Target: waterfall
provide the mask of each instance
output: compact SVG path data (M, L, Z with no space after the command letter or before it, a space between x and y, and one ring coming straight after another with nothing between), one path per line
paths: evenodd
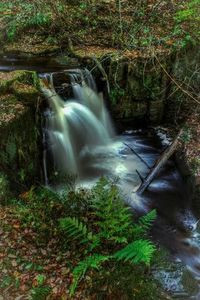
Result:
M53 157L54 169L63 173L80 175L82 171L81 157L84 152L87 152L93 149L97 146L105 146L109 144L111 138L114 134L114 132L111 121L105 106L102 94L98 94L95 82L90 72L86 70L75 69L66 71L72 90L71 98L66 101L59 96L55 89L54 85L53 74L46 74L41 83L42 91L48 102L51 113L47 113L45 130L48 141L48 144ZM43 163L46 183L47 183L46 156L46 150L44 150Z

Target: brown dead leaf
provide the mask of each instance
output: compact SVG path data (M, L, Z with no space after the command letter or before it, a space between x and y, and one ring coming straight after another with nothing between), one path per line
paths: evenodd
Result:
M14 225L13 223L13 228L18 229L20 228L20 223L15 223Z

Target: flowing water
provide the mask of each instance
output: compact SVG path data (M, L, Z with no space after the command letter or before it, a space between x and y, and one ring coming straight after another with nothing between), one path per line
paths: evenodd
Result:
M165 146L163 136L148 131L138 130L125 131L119 135L115 134L111 121L105 106L102 94L98 93L96 85L89 71L77 69L71 69L60 72L67 78L57 86L53 84L58 73L41 73L41 79L43 92L48 102L48 107L45 112L45 125L43 129L43 142L44 146L43 157L44 176L46 184L50 184L49 179L52 172L56 173L60 172L78 175L77 180L79 186L89 187L95 183L100 176L107 176L118 181L116 181L126 202L136 210L140 215L156 207L158 217L152 231L152 238L170 251L170 262L152 271L154 275L168 292L176 299L200 299L200 234L198 228L198 221L193 212L187 187L173 160L169 160L142 196L138 196L135 192L140 183L138 172L144 177L149 173L148 164L151 168ZM11 65L5 62L0 68L7 71L12 68L37 70L49 72L57 70L53 65L49 68L43 68L38 62L31 66L24 68L24 62L16 62ZM132 149L141 156L145 163L134 154Z
M82 160L83 156L86 156L89 151L90 154L100 147L107 147L110 143L114 133L110 119L104 105L102 96L97 94L95 83L90 73L88 74L87 70L83 71L79 70L75 70L67 72L72 86L72 99L68 99L65 103L63 100L56 92L53 83L53 74L47 77L48 87L43 85L42 90L49 103L51 110L46 128L48 138L50 146L50 150L53 156L54 167L56 171L62 171L63 173L76 174L81 178L85 176ZM46 162L43 163L46 167ZM46 169L44 174L47 174Z

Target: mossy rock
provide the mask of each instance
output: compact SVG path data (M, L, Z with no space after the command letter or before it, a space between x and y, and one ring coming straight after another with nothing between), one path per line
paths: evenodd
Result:
M26 104L30 104L37 99L37 98L39 94L38 90L32 85L27 84L19 82L20 81L15 81L12 85L12 89L13 93L17 98L20 101Z
M60 52L60 47L57 45L52 45L45 41L42 41L39 37L37 41L30 42L33 38L32 36L28 36L25 38L20 39L16 42L10 43L9 44L5 46L3 50L5 54L10 55L18 55L24 57L28 57L32 55L42 56L43 55L51 55Z
M4 93L1 93L0 100L0 138L1 142L0 149L0 164L2 172L6 174L14 187L16 189L21 186L30 186L40 177L39 159L38 142L40 135L37 124L36 111L40 95L36 87L37 83L35 72L19 71L2 74L0 76L4 78Z
M7 174L11 183L15 183L21 185L31 185L38 178L39 168L39 156L38 145L39 133L36 125L35 120L34 110L24 106L21 102L17 101L14 102L15 97L7 95L8 99L6 103L7 107L1 115L0 140L1 138L0 153L1 169Z
M12 92L12 86L14 82L16 82L33 85L33 86L38 87L38 81L36 73L31 71L23 71L19 70L21 71L15 71L4 73L6 72L1 72L0 75L0 93L3 94L8 92Z
M18 102L17 97L12 94L6 94L1 96L0 97L0 129L2 133L6 127L10 125L10 123L16 120L22 116L26 109L24 105L22 103Z

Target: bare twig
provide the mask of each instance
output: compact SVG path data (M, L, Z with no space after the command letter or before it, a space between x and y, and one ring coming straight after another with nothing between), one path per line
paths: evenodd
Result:
M137 169L136 168L136 172L142 183L144 182L144 179Z
M179 89L185 94L189 97L194 101L200 105L200 101L194 97L193 96L193 95L186 90L182 88L180 84L170 75L161 63L156 55L155 56L155 57L157 61L165 73L170 79L178 88Z
M147 163L134 149L127 144L125 142L124 145L126 145L139 159L146 165L148 169L152 169L151 168Z

